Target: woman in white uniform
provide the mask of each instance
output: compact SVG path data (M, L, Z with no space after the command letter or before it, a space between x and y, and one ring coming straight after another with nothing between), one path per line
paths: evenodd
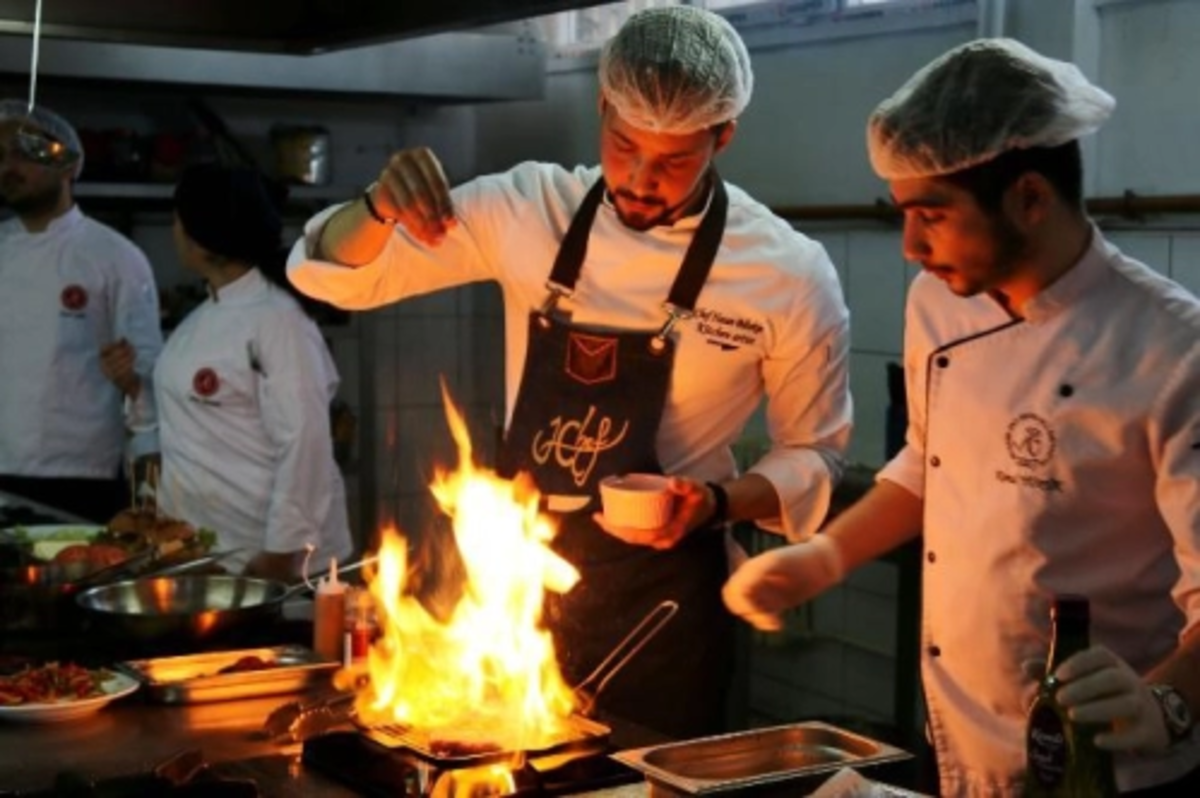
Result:
M252 170L205 166L188 169L175 191L175 241L182 264L206 280L210 296L171 334L155 369L155 394L158 405L163 466L158 498L164 512L217 533L220 549L242 549L226 561L231 571L291 581L297 577L307 546L316 546L316 563L327 564L330 557L346 558L351 550L343 482L332 452L328 411L340 379L320 331L282 280L285 252L281 247L281 219L267 183Z
M1079 137L1098 129L1115 104L1072 65L1044 58L1012 40L983 40L954 49L921 71L870 117L870 159L905 215L904 255L924 267L908 294L904 356L909 414L906 446L883 470L876 488L813 541L756 557L734 574L724 590L729 607L762 627L771 627L775 614L834 585L846 571L923 532L922 674L942 796L1006 796L1020 794L1025 763L1025 715L1036 687L1033 663L1047 659L1051 601L1056 594L1080 594L1091 601L1091 647L1058 667L1059 699L1076 721L1101 726L1095 743L1115 753L1116 782L1123 793L1141 796L1200 795L1200 742L1190 716L1200 707L1200 400L1200 302L1181 287L1109 245L1084 213Z

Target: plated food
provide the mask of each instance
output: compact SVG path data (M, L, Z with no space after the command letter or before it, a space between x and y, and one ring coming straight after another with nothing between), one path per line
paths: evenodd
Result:
M0 719L21 722L55 722L79 718L94 713L113 701L138 689L137 681L123 674L106 669L89 669L76 664L51 662L37 667L28 667L10 676L0 676Z

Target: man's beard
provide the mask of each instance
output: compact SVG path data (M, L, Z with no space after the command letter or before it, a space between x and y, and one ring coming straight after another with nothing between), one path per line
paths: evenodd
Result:
M40 190L35 190L13 197L9 195L10 189L6 180L2 193L10 208L17 214L21 216L34 216L41 215L50 211L57 207L62 197L63 187L61 183L57 181Z

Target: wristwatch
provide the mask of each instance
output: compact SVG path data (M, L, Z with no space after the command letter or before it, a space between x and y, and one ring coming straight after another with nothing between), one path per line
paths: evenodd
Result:
M1180 692L1171 686L1163 684L1150 684L1149 688L1159 705L1168 732L1172 742L1176 742L1189 737L1194 725L1194 719L1190 708L1187 702Z

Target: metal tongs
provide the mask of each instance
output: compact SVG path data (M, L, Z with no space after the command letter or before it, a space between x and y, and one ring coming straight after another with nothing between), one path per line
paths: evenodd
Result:
M596 699L617 673L672 619L679 609L678 603L672 600L664 600L654 607L642 620L608 655L585 679L574 688L579 714L589 717L594 710Z

